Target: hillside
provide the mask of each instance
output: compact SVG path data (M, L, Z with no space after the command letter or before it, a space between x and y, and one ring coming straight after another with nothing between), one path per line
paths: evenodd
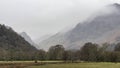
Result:
M20 33L20 37L21 35L28 43L37 48L40 47L34 42L33 41L29 35L25 32L21 32L23 33Z
M9 59L13 58L13 55L15 60L16 59L25 59L26 58L27 59L29 55L26 54L31 54L36 51L37 51L37 49L31 45L26 41L25 40L24 38L23 38L14 31L13 32L12 28L9 27L9 28L4 25L0 25L0 60L5 58L8 57L10 57L7 59ZM22 58L17 58L20 57ZM23 55L25 56L22 56Z
M94 18L91 20L87 19L89 20L84 21L84 23L80 24L82 23L78 23L76 27L69 31L63 34L60 32L55 35L54 35L47 39L41 42L40 41L40 45L43 49L48 50L49 47L57 44L61 44L64 45L65 48L70 49L79 49L82 45L83 47L83 44L87 42L91 42L100 43L100 44L105 42L112 43L117 41L118 43L118 39L120 36L119 32L120 32L119 30L120 26L120 5L116 3L114 4L112 4L105 7L106 9L101 9L99 12L95 13L96 15L93 14L93 17L92 15L90 16ZM106 10L107 9L108 10L109 8L109 12L106 13Z

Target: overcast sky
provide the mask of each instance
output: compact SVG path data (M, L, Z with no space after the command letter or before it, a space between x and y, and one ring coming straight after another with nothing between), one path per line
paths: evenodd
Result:
M60 31L69 26L74 25L84 20L97 10L108 4L115 2L119 2L116 0L0 0L0 22L1 24L5 24L12 27L15 31L19 33L24 31L25 32L29 34L27 35L30 35L32 39L35 39L47 34L54 34Z

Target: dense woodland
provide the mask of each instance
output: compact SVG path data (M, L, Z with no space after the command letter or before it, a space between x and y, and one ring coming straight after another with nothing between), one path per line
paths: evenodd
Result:
M102 45L101 45L94 43L89 42L84 44L83 47L78 50L66 50L63 46L65 45L57 45L50 47L48 51L41 50L43 49L38 50L33 46L31 45L23 38L15 32L9 27L4 26L6 25L0 25L0 60L3 61L13 61L17 60L16 61L20 60L24 61L25 60L37 60L35 61L39 60L43 61L48 60L59 60L75 62L77 61L81 61L98 62L120 62L120 43L114 44L114 50L107 50L108 46L112 45L111 44L105 43Z

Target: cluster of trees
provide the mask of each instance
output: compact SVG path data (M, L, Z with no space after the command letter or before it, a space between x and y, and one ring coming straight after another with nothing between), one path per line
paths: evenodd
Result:
M80 57L81 55L80 60L87 61L100 62L120 62L120 43L119 43L113 46L115 46L115 47L113 51L112 50L110 51L107 50L107 46L110 46L110 44L104 43L106 44L102 44L104 45L100 47L98 44L86 43L82 48L80 51Z
M37 59L40 60L59 60L70 61L74 62L75 61L81 61L96 62L120 62L120 43L116 44L114 50L115 51L109 51L105 50L107 49L107 46L111 45L106 43L104 44L102 45L104 46L97 45L99 44L94 44L90 42L86 43L85 43L83 47L81 49L77 50L65 50L65 49L62 45L58 45L50 47L48 51L47 52L43 50L39 50L37 54Z

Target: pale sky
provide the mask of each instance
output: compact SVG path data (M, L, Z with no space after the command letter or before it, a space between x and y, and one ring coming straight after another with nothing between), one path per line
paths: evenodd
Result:
M103 7L104 6L114 2L119 2L119 0L0 0L0 22L1 24L5 24L11 27L17 32L19 33L24 31L25 32L33 39L35 39L47 34L54 34L60 31L69 26L74 25L84 20L97 10Z

